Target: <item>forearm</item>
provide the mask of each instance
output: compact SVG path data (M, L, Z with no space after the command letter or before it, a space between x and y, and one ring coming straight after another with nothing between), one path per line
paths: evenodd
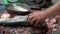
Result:
M46 17L49 17L54 16L58 14L60 14L60 1L58 2L53 6L49 8L44 12Z

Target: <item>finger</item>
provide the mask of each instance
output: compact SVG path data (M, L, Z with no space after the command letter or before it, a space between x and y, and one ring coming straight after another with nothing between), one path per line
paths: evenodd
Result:
M31 20L35 17L31 16L28 16L28 21L31 22Z
M34 18L35 15L31 15L33 14L29 15L28 14L28 19L29 21Z
M34 17L30 22L32 26L33 24L34 26L34 24L36 20Z
M28 21L32 20L34 17L34 15L30 15L32 16L28 16Z
M32 16L28 16L29 19L31 19L35 16L33 14Z
M31 13L27 16L29 16L33 15L33 13Z
M36 12L32 13L30 13L29 16L36 15Z
M35 21L34 27L38 25L37 24L39 23L39 21Z

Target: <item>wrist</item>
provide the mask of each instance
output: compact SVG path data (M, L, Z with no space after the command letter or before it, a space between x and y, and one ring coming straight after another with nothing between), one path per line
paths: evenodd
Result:
M43 20L49 17L48 16L46 13L46 12L43 11L38 13L40 13L41 20L42 18Z

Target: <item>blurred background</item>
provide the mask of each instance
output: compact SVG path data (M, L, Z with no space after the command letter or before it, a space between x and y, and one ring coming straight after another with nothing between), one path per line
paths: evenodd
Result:
M0 0L0 3L4 3L3 0ZM51 0L55 3L55 2L59 0Z
M0 0L0 12L3 12L5 10L4 1L5 0ZM53 3L55 3L59 0L52 0ZM13 1L14 0L12 0L12 1Z

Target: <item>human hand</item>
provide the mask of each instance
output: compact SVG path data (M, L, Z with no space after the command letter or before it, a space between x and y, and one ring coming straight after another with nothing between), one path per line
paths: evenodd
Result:
M46 16L45 16L44 12L40 11L42 12L37 11L35 12L34 12L28 15L28 20L31 25L35 24L33 25L35 26L40 22L45 19Z

